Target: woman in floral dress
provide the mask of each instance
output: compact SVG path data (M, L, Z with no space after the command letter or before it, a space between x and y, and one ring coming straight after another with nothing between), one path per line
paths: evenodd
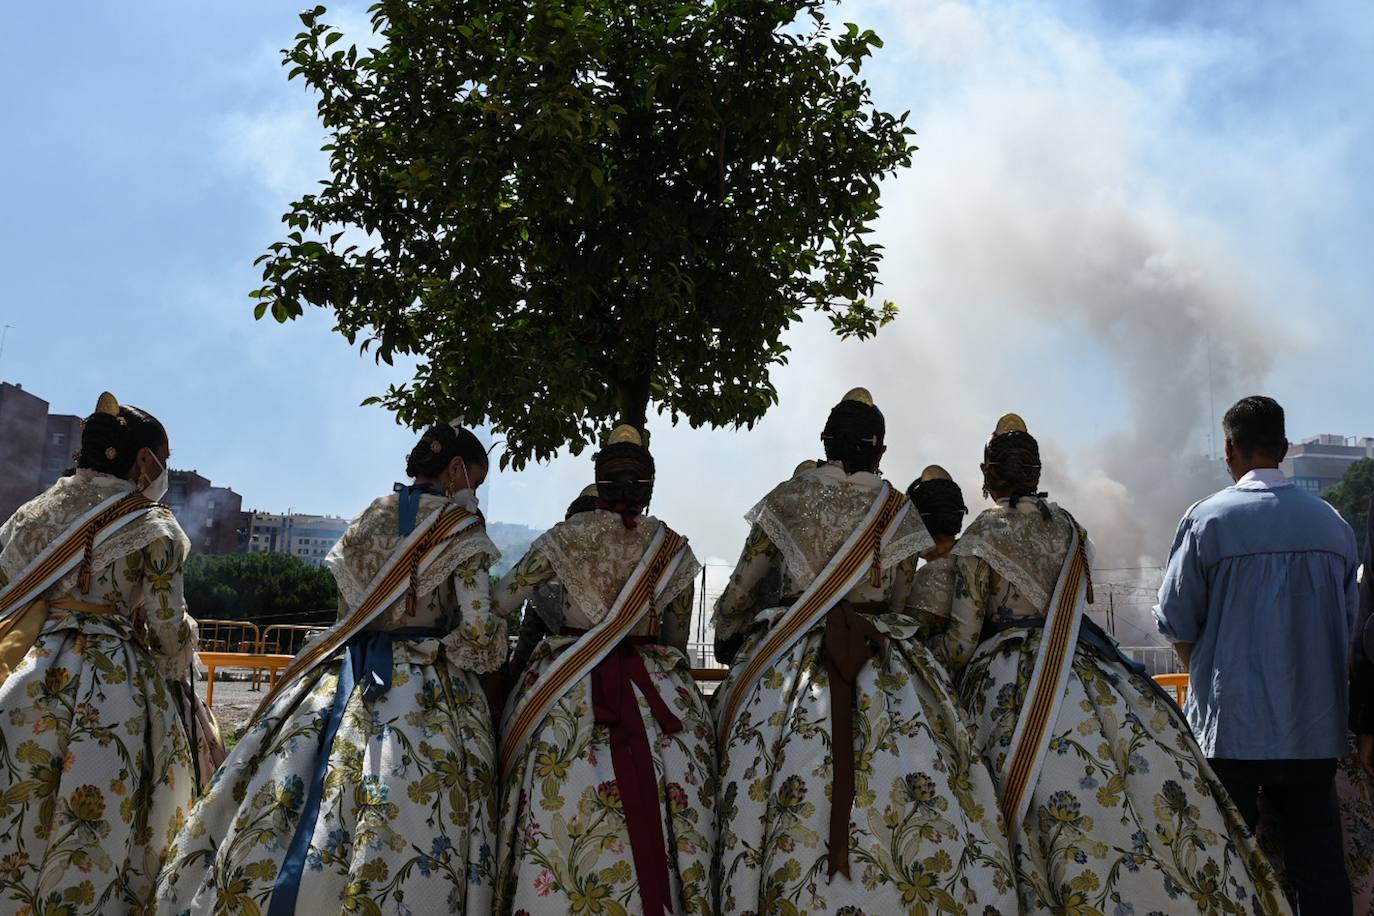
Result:
M906 608L920 625L919 636L943 664L944 632L948 624L954 584L954 562L951 552L956 545L967 511L961 489L942 467L933 465L926 468L919 479L908 487L907 494L934 541L934 546L922 554L923 563L916 571Z
M1037 492L1041 470L1038 444L1018 417L1007 415L987 445L983 466L985 489L997 505L981 514L968 528L953 551L956 579L945 653L957 675L979 748L996 780L1006 815L1010 785L1024 784L1018 808L1023 815L1007 814L1024 913L1246 914L1287 912L1272 869L1198 748L1178 709L1081 610L1091 597L1091 578L1064 579L1064 569L1089 569L1086 537L1069 514ZM1058 709L1046 719L1022 719L1027 695L1041 696L1037 684L1056 671L1063 686L1046 690ZM1078 620L1077 640L1059 644L1042 636L1060 631L1046 620L1053 610L1057 620ZM1027 738L1038 721L1042 764L1024 771L1008 765L1038 745ZM1058 650L1062 664L1036 667L1042 644ZM1081 594L1077 615L1062 616L1074 603L1057 600L1065 594ZM1072 557L1082 544L1081 564Z
M721 913L974 914L1015 912L1016 903L1009 854L997 817L996 796L940 665L919 637L921 623L905 611L919 553L934 546L917 512L877 475L884 433L883 417L866 391L856 388L832 411L822 436L827 461L779 485L746 516L752 525L741 559L715 610L716 655L734 666L715 699L721 750L720 852L717 867Z
M498 914L711 914L709 867L715 840L714 736L707 707L693 680L685 650L690 629L693 583L701 568L684 542L660 520L643 513L653 492L654 462L633 427L620 427L596 458L597 494L594 511L575 512L535 541L524 558L498 583L493 599L500 613L511 617L546 584L558 580L563 600L531 607L544 631L507 704L502 729L503 802L500 822ZM635 606L630 597L640 581L656 595ZM666 562L655 567L651 559L661 553Z
M11 913L115 914L145 911L162 856L195 797L197 782L190 725L194 720L192 683L196 631L183 601L182 568L190 544L169 510L155 503L167 489L168 435L157 419L106 394L83 428L77 470L22 507L0 530L0 605L5 607L0 737L0 911ZM75 535L80 542L69 561L46 575L41 569Z
M506 651L505 625L490 614L488 567L500 555L485 532L473 490L487 476L487 454L471 431L443 424L428 429L409 457L406 471L415 481L376 500L353 521L328 558L340 591L339 623L304 648L283 675L175 840L158 881L158 913L269 914L311 913L486 914L491 906L495 790L491 717L478 675L498 669Z

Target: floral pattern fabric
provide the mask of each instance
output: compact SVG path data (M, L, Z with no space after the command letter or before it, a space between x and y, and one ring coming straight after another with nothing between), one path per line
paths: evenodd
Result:
M938 662L916 637L918 626L914 618L896 612L869 618L886 639L877 657L861 672L856 687L855 802L850 824L850 879L838 874L827 880L831 722L827 673L822 651L822 627L814 629L767 671L744 701L722 751L720 819L720 913L731 914L868 913L990 914L1016 912L1014 879L991 780L973 746L966 723ZM739 657L746 660L755 646L746 644Z
M915 572L916 553L932 543L913 510L916 528L900 541L902 550L885 552L883 583L878 589L865 579L848 600L885 603L890 611L868 617L883 638L879 653L860 672L855 688L855 802L850 820L849 875L827 876L832 771L830 686L823 651L824 622L809 631L742 696L735 721L721 748L720 846L716 870L721 914L869 913L989 914L1016 911L1014 880L992 782L974 749L965 720L939 663L918 638L920 623L905 611ZM774 605L779 591L792 595L810 585L806 572L823 566L864 517L881 483L875 475L856 475L830 485L843 491L819 502L830 510L822 516L797 504L786 538L796 549L775 547L775 532L754 512L755 525L738 566L716 608L717 633L747 633L719 697L737 689L733 681L786 607ZM833 467L807 484L814 486L836 475ZM769 496L762 505L795 505Z
M620 789L612 763L609 728L594 716L589 675L574 683L536 727L505 777L500 821L497 914L643 914L643 910ZM700 568L690 550L663 594L657 641L635 645L655 690L684 728L666 734L639 690L635 694L648 739L656 779L674 913L712 914L710 867L715 841L716 763L714 733L707 705L695 684L684 652L690 629L693 581ZM558 632L565 626L584 628L601 619L637 566L660 522L648 517L635 529L625 529L618 514L597 512L574 516L541 537L496 588L496 606L502 615L514 615L526 602L540 599L555 576L564 587L562 608L555 620L546 605L537 613L551 634L539 643L505 707L508 718L553 662L577 641ZM653 626L646 618L637 630Z
M451 664L440 639L393 642L392 684L388 692L373 700L364 699L360 686L349 695L341 726L330 748L320 750L320 735L335 695L341 664L338 658L322 664L282 692L266 716L241 739L176 838L158 881L155 910L161 914L261 915L267 911L320 754L329 755L321 809L311 834L296 904L297 913L414 914L447 913L484 915L490 911L494 858L494 758L488 706L474 675Z
M449 573L443 580L424 575L413 614L402 599L383 611L368 629L433 628L449 634L440 638L398 639L392 643L391 688L368 699L359 683L346 698L339 730L327 748L320 745L346 655L343 649L284 689L233 750L177 836L157 881L158 914L259 914L267 911L317 765L327 767L322 802L310 838L297 898L297 911L373 914L486 913L491 907L495 802L494 749L490 710L473 667L491 669L492 639L504 641L505 625L490 616L489 563L499 555L481 529L468 529L444 546L431 564ZM401 542L394 495L377 501L350 525L344 550L330 555L335 570L342 570L340 617L363 597L354 586L375 576ZM443 499L422 499L420 518L443 507Z
M133 524L119 538L125 553L98 550L89 587L83 594L73 574L44 593L48 601L67 599L108 606L102 615L52 608L33 647L0 687L0 908L4 912L28 914L113 914L145 912L160 860L194 798L197 774L185 727L171 695L171 678L188 679L194 634L182 598L182 567L188 542L168 512L158 509ZM132 491L133 484L108 476L79 471L18 511L0 531L0 586L76 521L109 496Z
M1024 914L1267 914L1288 912L1272 868L1200 751L1177 707L1142 676L1081 646L1076 650L1061 707L1025 820L1014 832L1013 853ZM956 550L956 580L947 650L980 752L999 785L1044 630L1012 628L979 644L976 637L985 621L1010 622L1044 615L1039 593L1050 594L1068 545L1071 519L1057 508L1046 521L1035 504L993 509L995 528L1033 530L1025 556L1017 556L1015 539L1001 540L996 553L966 550L967 533ZM1038 597L1029 599L1018 584L1031 577ZM1063 543L1057 562L1046 545ZM988 555L1013 567L989 565Z
M571 687L540 724L504 781L505 793L500 816L498 914L618 914L644 913L631 857L628 828L612 764L608 728L594 721L589 678L584 677ZM656 690L683 725L682 731L665 735L641 695L640 706L654 762L654 772L643 776L658 781L674 913L713 914L710 878L711 855L716 842L714 733L707 705L694 683L687 659L678 648L651 644L637 647ZM555 635L542 641L506 709L511 710L554 660L576 640Z

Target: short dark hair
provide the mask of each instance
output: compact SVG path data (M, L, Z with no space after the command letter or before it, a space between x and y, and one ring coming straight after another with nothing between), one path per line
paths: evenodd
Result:
M1223 429L1227 440L1238 450L1246 455L1259 454L1271 457L1282 456L1287 446L1284 411L1276 400L1264 396L1250 396L1240 400L1227 411L1223 419Z

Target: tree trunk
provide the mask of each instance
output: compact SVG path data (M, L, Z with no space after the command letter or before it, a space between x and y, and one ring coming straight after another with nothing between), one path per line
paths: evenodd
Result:
M621 423L632 425L642 432L646 432L647 420L647 411L650 399L650 384L651 374L646 371L633 378L619 382L617 386L621 404Z

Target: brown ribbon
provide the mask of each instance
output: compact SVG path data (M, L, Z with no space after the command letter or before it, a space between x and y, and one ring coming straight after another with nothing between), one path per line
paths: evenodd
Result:
M854 720L856 713L856 683L858 675L869 660L876 656L883 643L884 636L864 615L886 611L886 605L876 603L856 604L842 602L827 613L823 641L825 662L829 681L832 723L831 749L832 763L828 878L839 872L850 878L849 853L850 822L855 795Z

